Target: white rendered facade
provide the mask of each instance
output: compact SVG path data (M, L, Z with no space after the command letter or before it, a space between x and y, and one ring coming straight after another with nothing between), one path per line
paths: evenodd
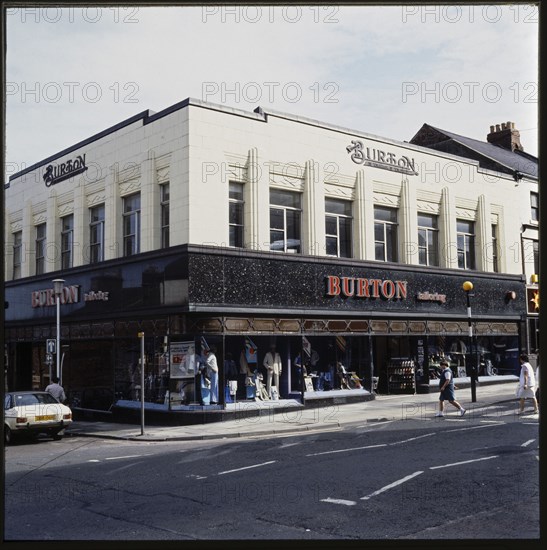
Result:
M533 257L523 244L523 224L531 236L538 222L531 220L530 193L537 193L538 181L525 176L517 183L510 175L483 170L476 161L268 110L249 113L190 99L155 115L145 112L13 176L5 190L5 281L36 276L36 227L46 223L46 251L42 274L62 270L61 237L63 218L72 215L72 268L90 264L90 209L104 204L103 260L124 257L124 198L140 194L139 253L157 250L162 247L161 186L169 184L169 247L188 243L230 247L229 182L243 184L243 248L270 250L270 189L298 193L301 206L301 254L315 256L326 256L325 199L337 199L351 202L351 258L376 261L375 207L387 207L396 210L397 251L396 263L419 266L418 213L436 216L438 239L438 268L458 269L458 221L471 222L474 234L474 270L526 275L527 281L535 271ZM43 178L47 165L58 166L85 154L86 171L47 187ZM380 163L375 167L351 161L351 140L359 140ZM413 162L415 175L391 170L403 156ZM13 252L19 239L20 252ZM493 234L498 244L494 254Z

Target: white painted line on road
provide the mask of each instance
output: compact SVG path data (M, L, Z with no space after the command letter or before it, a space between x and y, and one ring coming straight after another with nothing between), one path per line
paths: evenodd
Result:
M363 450L372 448L385 447L388 445L386 444L377 444L379 445L374 445L355 448L344 449L315 453L304 455L308 457L311 456L316 456L330 454L338 453L347 452L358 450Z
M415 437L400 441L396 442L390 443L390 445L395 445L405 443L416 440L431 436L436 435L436 432L432 432L434 433L431 433Z
M105 458L105 460L114 460L130 458L135 458L143 456L144 455L125 455L127 456L109 457Z
M472 427L462 428L450 430L447 430L447 433L452 432L462 431L478 429L496 426L493 424L489 424L485 425ZM505 424L505 422L502 422L502 424Z
M367 500L374 496L376 496L407 481L423 473L423 471L418 471L413 473L382 488L374 492L367 496L361 497L361 500Z
M498 455L476 459L465 461L454 463L438 466L431 467L428 469L432 470L451 467L456 466L482 461L498 458Z
M529 445L535 441L535 439L532 439L527 441L520 446L525 447Z
M97 459L91 459L87 461L89 462L93 462L97 463L101 461Z
M273 460L275 461L270 461L263 463L249 466L231 470L220 472L216 475L222 475L230 473L237 472L244 470L255 468L275 463L278 461Z
M106 475L111 475L115 473L117 473L121 471L137 465L138 464L140 464L140 462L135 462L128 464L112 470L108 472L106 472Z
M483 423L497 424L501 424L505 423L503 421L491 420L481 420L479 421Z
M331 503L347 505L348 506L352 506L358 504L354 501L339 499L327 498L325 499L321 499L321 502L327 502Z

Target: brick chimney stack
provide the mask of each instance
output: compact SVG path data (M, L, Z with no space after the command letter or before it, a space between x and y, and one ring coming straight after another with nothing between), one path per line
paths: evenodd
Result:
M490 132L487 136L487 141L492 144L502 147L511 151L525 151L520 141L520 132L515 127L515 122L505 122L503 123L490 126Z

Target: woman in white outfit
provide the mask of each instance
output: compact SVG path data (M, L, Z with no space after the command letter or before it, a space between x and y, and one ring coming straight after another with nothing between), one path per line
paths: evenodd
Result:
M530 365L528 355L522 354L519 359L521 364L521 369L519 381L519 387L517 396L520 400L519 414L524 413L525 399L532 399L534 407L534 414L539 412L537 400L535 395L536 383L534 372L532 366Z

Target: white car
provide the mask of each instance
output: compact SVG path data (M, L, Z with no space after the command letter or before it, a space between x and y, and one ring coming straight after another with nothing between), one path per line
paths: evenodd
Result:
M72 413L69 407L62 404L50 394L44 391L22 391L5 393L4 414L4 442L9 445L15 435L24 434L36 436L40 433L44 433L56 439L61 439L65 428L72 422Z

